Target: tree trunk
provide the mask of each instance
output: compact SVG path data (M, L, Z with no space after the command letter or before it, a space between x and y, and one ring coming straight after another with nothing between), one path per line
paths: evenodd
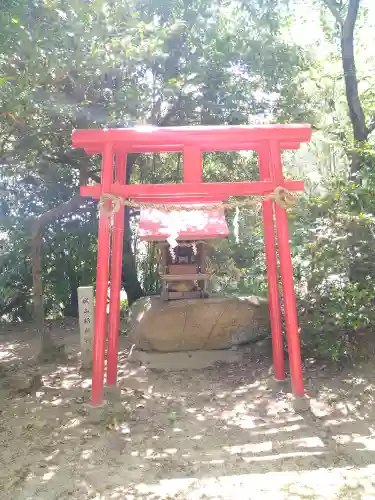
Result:
M367 131L364 112L360 101L357 78L354 51L354 34L353 32L355 19L352 23L354 24L345 22L342 29L341 42L341 47L342 63L344 75L346 96L349 110L349 114L352 124L354 139L357 141L367 141Z
M129 208L127 206L125 210L124 238L123 251L122 278L122 282L126 292L129 306L133 304L138 299L144 295L143 291L138 279L135 259L132 248L132 236L130 224Z
M67 317L71 317L78 318L78 293L79 279L78 281L76 270L70 265L70 261L66 259L66 263L65 263L67 271L66 272L69 284L70 294L69 292L70 299L69 303L67 303L64 309L64 315Z
M41 340L41 356L48 358L49 354L55 352L60 351L53 343L49 331L45 328L44 313L43 288L42 279L42 232L44 228L49 222L69 213L74 211L82 205L83 200L78 192L69 200L47 211L34 219L32 224L32 243L31 254L33 287L33 298L34 318ZM89 161L83 161L80 170L80 185L86 184L89 175L88 171Z
M81 205L83 201L78 192L68 201L44 213L35 219L33 223L32 234L31 263L32 261L33 295L34 320L41 339L41 354L47 354L52 351L54 346L49 331L45 328L44 319L44 305L43 296L42 273L42 231L49 222L76 209Z
M147 261L148 259L147 266L147 276L145 276L145 282L144 287L147 294L152 294L155 290L158 275L155 273L156 261L156 246L155 242L150 242L148 246Z
M360 171L366 160L359 150L364 144L368 138L369 131L366 125L366 120L359 93L355 61L354 44L354 29L358 14L360 0L349 0L347 15L341 26L341 52L346 94L350 120L352 125L354 144L353 150L348 153L350 160L350 171L349 176L351 181L358 185L361 184ZM364 269L364 265L363 258L359 259L354 257L357 253L356 247L361 246L361 235L363 238L363 228L359 227L357 222L353 221L351 225L349 241L353 258L349 271L349 277L350 281L366 286L366 279L368 270Z
M123 253L122 276L122 284L126 292L129 306L142 296L144 296L144 293L138 279L135 259L132 246L132 234L130 224L130 209L125 206L124 215L124 234ZM139 155L128 155L127 159L126 174L126 184L129 184L133 167L134 164Z
M346 151L350 162L350 168L349 177L350 181L358 185L361 183L360 170L367 160L360 150L367 141L371 130L367 125L365 116L359 93L355 61L354 42L354 31L359 9L360 0L349 0L345 18L343 18L340 6L335 0L323 0L335 18L340 28L340 35L341 55L346 97L353 135L353 146L351 151ZM356 258L357 251L357 247L361 245L361 234L363 238L364 229L360 227L356 221L352 221L350 229L350 236L348 242L353 261L350 266L349 277L351 281L366 285L366 273L364 273L364 268L363 263Z
M360 0L349 0L347 9L347 13L344 20L338 3L333 0L324 0L324 2L335 18L340 29L340 37L341 55L346 97L353 134L354 144L354 149L358 149L363 143L367 141L370 130L367 126L365 116L359 94L355 61L354 44L354 30L358 14ZM350 178L354 180L357 178L362 165L362 161L361 154L357 151L347 152L351 163L350 170Z
M44 312L43 290L42 275L42 242L41 227L38 220L34 225L32 233L31 254L32 277L33 281L33 301L34 319L36 328L40 335L41 345L41 352L46 353L51 349L52 341L49 332L45 329Z
M354 29L358 13L359 5L359 0L349 0L347 16L341 27L341 52L346 96L353 133L354 143L354 148L358 148L368 139L368 130L366 124L365 116L359 94L355 61L354 46ZM361 154L357 151L350 152L351 165L350 170L350 178L354 180L356 179L361 168L362 162Z

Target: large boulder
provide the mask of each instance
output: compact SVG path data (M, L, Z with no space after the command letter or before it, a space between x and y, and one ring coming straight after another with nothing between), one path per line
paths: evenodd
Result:
M132 307L130 313L130 334L136 349L145 351L168 352L185 351L205 349L227 349L240 344L244 344L268 336L270 332L270 326L268 304L266 300L256 297L211 297L213 298L163 301L158 297L145 297L137 301Z

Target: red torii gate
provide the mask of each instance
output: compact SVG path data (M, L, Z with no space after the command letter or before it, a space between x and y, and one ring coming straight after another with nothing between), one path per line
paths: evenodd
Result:
M102 154L102 169L101 184L81 187L81 195L98 199L105 195L112 195L140 202L185 204L223 201L233 196L269 195L279 186L291 191L302 191L305 184L301 181L284 180L282 168L281 150L299 149L301 143L311 140L311 127L307 125L269 125L265 126L207 126L162 128L146 127L123 129L74 130L72 134L73 148L83 148L87 154ZM290 367L293 392L299 397L304 394L298 325L286 210L271 199L262 200L269 301L272 334L274 373L276 379L285 380L282 327L278 279L275 230L276 225ZM100 405L103 399L104 389L105 347L107 319L106 311L110 259L111 271L107 366L107 386L116 385L120 312L120 299L124 220L124 205L114 214L112 235L108 222L108 217L101 211L99 219L96 295L93 356L92 405ZM156 152L183 152L183 184L125 184L127 153L151 153ZM202 151L235 151L254 150L258 153L261 181L209 183L202 182Z

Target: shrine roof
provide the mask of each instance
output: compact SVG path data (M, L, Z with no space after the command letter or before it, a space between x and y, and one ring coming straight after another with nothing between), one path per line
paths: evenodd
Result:
M195 210L182 210L169 212L154 208L141 209L138 235L142 241L165 241L170 237L177 240L202 240L218 238L225 238L229 235L229 231L225 216L224 210L216 208L209 210L199 210L199 204L193 204L198 208Z

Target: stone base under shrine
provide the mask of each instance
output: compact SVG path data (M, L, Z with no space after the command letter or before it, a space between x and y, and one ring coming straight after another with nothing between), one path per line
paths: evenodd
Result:
M162 353L158 352L146 352L133 349L128 358L129 362L137 363L149 369L173 371L186 370L200 370L214 365L217 363L236 363L242 361L244 356L244 352L229 349L221 350L204 350L177 352Z
M230 297L216 296L208 298L203 298L168 301L164 301L155 296L142 298L132 305L130 317L130 337L136 351L163 353L196 351L227 350L268 337L270 333L270 325L268 303L265 299L254 297Z

